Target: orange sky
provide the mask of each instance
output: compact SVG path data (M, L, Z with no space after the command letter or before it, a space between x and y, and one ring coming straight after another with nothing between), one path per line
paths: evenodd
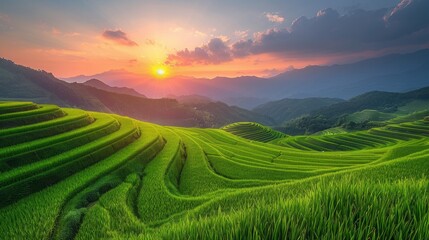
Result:
M306 60L286 59L265 54L238 59L232 61L219 64L194 64L190 66L166 66L163 64L168 54L172 51L161 45L139 46L133 47L121 46L104 39L95 37L92 42L84 42L77 44L71 49L37 48L22 46L19 42L7 47L0 46L2 56L23 65L38 69L42 69L53 73L59 77L69 77L82 74L87 75L91 75L106 71L113 69L124 69L128 71L144 75L153 74L155 68L162 67L166 68L169 76L179 75L184 76L204 77L253 75L260 76L268 76L283 72L292 67L301 68L311 64L323 64L328 61L314 58L310 60ZM178 39L183 39L177 33L166 38L178 37ZM80 36L64 36L64 38L71 38L80 39ZM52 38L58 38L56 35ZM162 42L160 39L156 42Z
M0 56L12 60L19 64L51 72L58 77L70 77L78 75L91 75L115 69L122 69L142 75L153 75L157 68L165 68L168 76L185 76L204 77L253 75L258 76L271 76L293 68L301 68L305 66L348 62L375 56L387 52L397 52L401 49L417 49L427 45L426 24L415 25L407 16L420 7L412 5L427 3L415 1L405 1L397 6L389 0L372 1L360 0L368 25L361 26L359 16L347 17L349 7L353 0L311 2L312 4L289 0L275 1L239 0L233 2L225 0L178 1L156 0L141 1L131 0L125 2L106 0L102 3L82 0L68 1L63 0L38 2L24 0L2 3L0 10ZM196 58L188 65L164 65L167 57L189 48L190 56ZM383 17L395 15L404 22L398 25L394 35L389 28L381 26L377 31L367 32L373 22L375 27L380 20L388 21ZM248 40L252 42L253 48L242 55L234 55L234 44ZM219 38L224 46L215 45L210 48L210 42ZM222 47L233 57L223 60ZM295 24L297 19L306 22L310 21L314 24ZM384 9L379 16L372 13L374 9ZM335 35L329 34L350 23ZM381 32L374 41L369 34L376 35ZM417 26L414 33L406 30ZM327 17L334 20L325 25ZM397 37L397 39L385 39L385 36ZM302 28L295 35L293 29ZM409 28L402 28L403 24L409 24ZM347 20L358 18L356 23Z

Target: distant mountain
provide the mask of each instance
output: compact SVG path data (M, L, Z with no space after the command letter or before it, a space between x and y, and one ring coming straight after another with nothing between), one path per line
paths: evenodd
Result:
M244 121L253 121L268 125L272 125L273 121L269 118L253 112L235 107L231 107L223 103L198 103L198 105L190 105L182 104L174 99L152 99L115 92L103 90L80 83L68 83L57 79L50 73L43 71L37 71L30 68L14 64L13 62L5 59L0 59L0 100L19 100L32 101L38 103L50 103L59 105L65 107L75 107L89 110L120 114L143 120L165 125L205 127L219 127L233 122Z
M374 90L400 92L414 90L429 85L429 48L412 53L404 54L394 54L365 60L350 64L326 66L309 66L305 68L292 70L270 78L260 78L252 76L245 76L234 78L219 77L211 79L186 77L173 77L160 80L152 77L135 74L120 70L110 71L92 76L85 76L86 79L93 78L99 79L112 86L133 88L149 97L164 97L172 94L177 96L197 94L218 101L222 101L228 104L251 109L265 102L288 98L326 97L348 99L359 94ZM81 80L82 76L73 78L65 79L69 81Z
M129 95L134 96L146 98L146 96L142 94L138 93L138 92L131 88L123 87L112 87L97 79L90 79L90 80L83 82L84 85L94 87L98 89L110 92Z
M351 64L327 66L310 66L303 69L290 71L273 77L272 80L280 85L280 82L284 82L283 89L292 97L310 97L314 96L323 97L334 97L347 99L362 93L376 90L381 91L401 92L413 90L429 85L429 48L412 53L406 54L393 54L377 58L370 59Z
M263 104L253 109L253 111L263 115L271 117L278 125L286 121L309 114L324 107L326 107L338 103L345 101L337 98L315 98L295 99L291 99L288 98L277 101L274 101Z
M61 80L72 83L73 82L82 83L88 80L89 79L97 79L102 80L102 81L110 86L121 86L122 83L126 84L130 81L134 81L142 79L148 77L141 75L132 73L127 71L123 69L114 69L116 70L111 70L100 73L93 75L80 75L72 77L65 78L61 78Z

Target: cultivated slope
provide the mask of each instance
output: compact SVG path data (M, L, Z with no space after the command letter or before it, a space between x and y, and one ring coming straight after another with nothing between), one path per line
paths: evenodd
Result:
M287 135L257 123L251 122L239 122L230 124L221 128L224 130L240 137L261 142L269 142L273 140L286 137Z
M279 239L350 238L395 239L405 236L424 240L429 237L429 196L428 192L429 154L426 136L429 123L421 120L353 134L342 134L305 145L306 140L292 141L281 137L277 145L246 140L219 129L208 129L164 127L116 115L28 103L0 102L0 117L1 121L0 140L0 239ZM343 147L338 151L330 146L336 144Z

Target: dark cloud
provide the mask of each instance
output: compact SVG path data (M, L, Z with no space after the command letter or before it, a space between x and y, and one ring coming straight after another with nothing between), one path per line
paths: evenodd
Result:
M102 36L107 39L112 41L118 44L128 46L138 46L138 44L128 38L126 33L120 30L112 31L114 30L107 30L103 32Z
M251 52L253 45L253 41L249 39L250 40L241 40L235 43L231 46L231 50L234 57L243 57L249 55L250 51Z
M425 45L429 44L429 4L429 0L402 0L394 9L362 10L353 10L344 15L340 15L336 10L330 8L321 10L313 18L301 17L296 19L288 29L271 29L264 32L255 34L254 39L241 40L230 45L223 44L221 53L224 58L214 57L206 52L204 64L224 62L250 55L266 53L292 57L301 56L322 56L326 54L345 54L371 50L378 50ZM181 64L201 63L203 61L194 61L181 51L168 57L177 60ZM185 50L189 55L193 56L197 52ZM181 58L175 58L181 54Z
M425 28L429 27L429 0L403 0L391 11L384 18L387 24L387 28L392 36L400 36L413 33Z
M217 64L228 61L232 60L231 52L230 48L225 41L219 38L212 38L208 44L201 47L197 47L193 50L187 50L189 49L182 50L168 56L166 63L170 65L189 65L194 63L205 64Z

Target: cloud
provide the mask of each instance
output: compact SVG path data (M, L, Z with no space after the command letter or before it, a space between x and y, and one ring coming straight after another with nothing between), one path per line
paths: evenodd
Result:
M235 43L231 46L231 49L232 55L239 58L240 57L244 57L248 55L250 55L251 52L254 44L253 40L249 39L247 40L241 40Z
M242 39L247 38L249 34L249 30L238 30L234 32L234 35L239 38Z
M273 13L267 12L269 13L264 13L265 17L269 20L268 21L276 23L280 23L284 22L285 19L277 13Z
M390 30L389 33L394 36L400 36L410 34L429 27L429 16L428 12L429 6L429 1L425 0L403 0L391 11L384 17L388 29Z
M167 59L166 64L171 65L190 65L194 63L203 64L218 64L224 62L230 61L232 58L229 47L226 42L219 38L212 38L209 43L201 47L197 47L193 50L189 50L187 49L179 51L174 54L169 55Z
M126 46L138 46L138 44L130 39L128 38L126 33L120 30L112 31L114 30L107 30L103 32L102 36L107 39L112 41L118 44Z
M242 39L234 43L229 44L222 40L222 57L218 57L206 50L207 45L189 52L186 48L187 54L183 51L170 55L168 59L175 59L177 64L183 64L187 65L195 63L216 64L251 55L264 54L271 54L283 57L296 57L336 55L344 55L366 51L375 51L400 48L425 46L429 45L429 15L427 11L429 4L429 0L402 0L394 9L362 10L354 10L344 15L340 15L336 10L329 8L318 11L315 17L300 17L293 21L289 28L279 29L271 29L254 34L254 38L246 40ZM201 53L200 58L196 58L197 52Z

